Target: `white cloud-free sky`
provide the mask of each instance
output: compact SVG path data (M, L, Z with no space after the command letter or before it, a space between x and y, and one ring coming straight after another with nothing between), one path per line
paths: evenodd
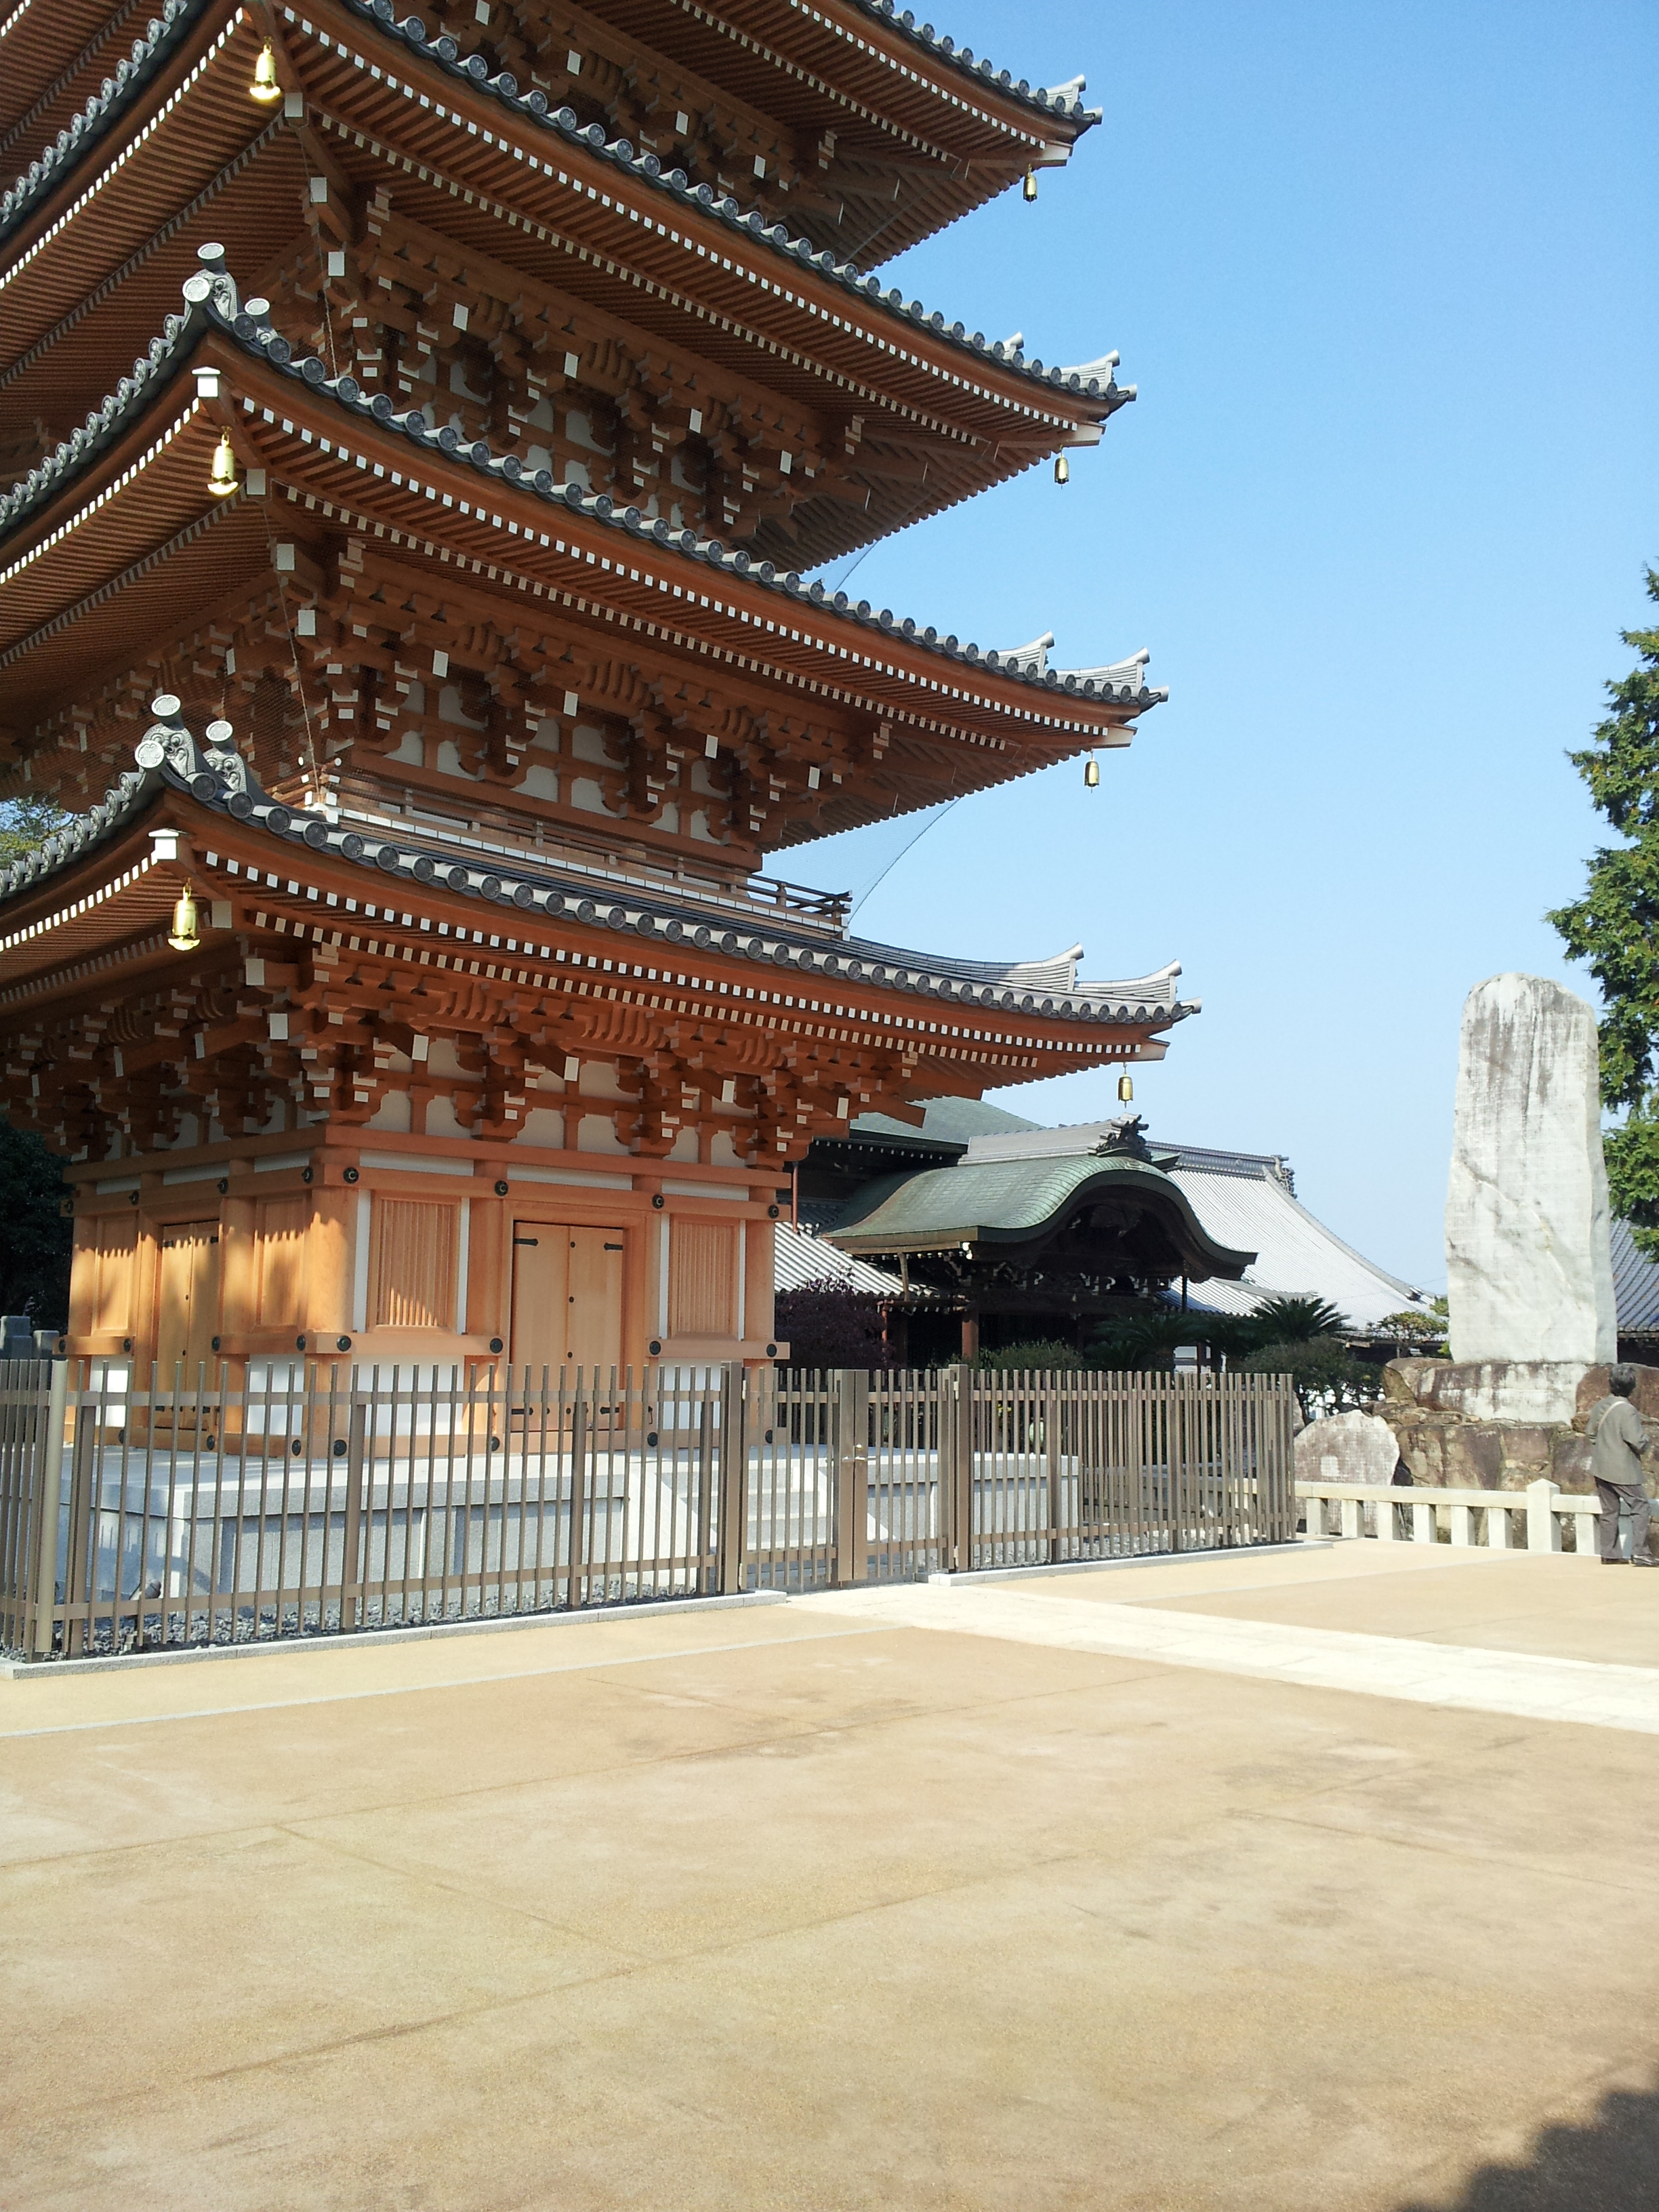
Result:
M1474 981L1508 968L1562 976L1585 990L1542 915L1576 893L1601 829L1566 757L1603 712L1601 684L1632 662L1617 632L1650 618L1641 571L1659 556L1659 309L1653 281L1659 210L1659 15L1647 1L1412 0L1164 0L1158 7L939 0L939 28L1036 83L1084 74L1105 118L1029 207L1012 194L887 266L908 294L1053 362L1121 352L1119 378L1140 390L1060 489L1043 469L883 544L859 563L856 594L992 647L1054 630L1058 665L1091 665L1151 647L1151 680L1171 692L1089 793L1075 763L959 803L902 857L859 912L860 933L968 957L1039 957L1084 940L1088 975L1136 975L1178 957L1203 1013L1173 1032L1167 1062L1137 1073L1137 1104L1164 1137L1287 1153L1305 1202L1370 1258L1427 1289L1443 1286L1442 1220L1460 1003ZM793 848L773 864L795 881L861 888L918 823ZM1105 1071L1000 1094L1000 1103L1046 1121L1085 1121L1116 1109Z

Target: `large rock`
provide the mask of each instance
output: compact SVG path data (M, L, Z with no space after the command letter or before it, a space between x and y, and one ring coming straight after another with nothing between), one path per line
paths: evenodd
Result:
M1512 974L1490 979L1471 992L1463 1012L1451 1167L1445 1218L1452 1361L1507 1366L1518 1389L1527 1368L1525 1402L1496 1403L1488 1417L1570 1421L1582 1370L1615 1357L1616 1338L1607 1186L1601 1146L1595 1017L1585 1000L1545 979Z
M1595 1404L1609 1392L1610 1367L1606 1364L1589 1369L1582 1377L1577 1387L1574 1425L1582 1427ZM1632 1401L1638 1412L1646 1419L1659 1419L1659 1367L1638 1364L1632 1369L1637 1380Z
M1417 1401L1432 1410L1455 1413L1470 1421L1569 1422L1573 1417L1584 1368L1577 1363L1499 1361L1458 1362L1413 1362Z
M1387 1485L1392 1482L1401 1454L1393 1429L1385 1421L1364 1413L1350 1412L1310 1422L1296 1436L1294 1448L1297 1480Z
M1404 1403L1431 1402L1422 1393L1431 1385L1434 1372L1450 1364L1443 1359L1410 1354L1389 1360L1383 1370L1382 1382L1384 1398Z

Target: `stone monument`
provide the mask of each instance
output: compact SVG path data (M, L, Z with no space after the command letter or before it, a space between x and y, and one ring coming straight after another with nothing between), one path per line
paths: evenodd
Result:
M1616 1321L1609 1244L1609 1208L1601 1137L1596 1018L1589 1004L1555 982L1512 973L1492 978L1472 990L1463 1010L1451 1169L1445 1217L1451 1360L1459 1375L1459 1412L1474 1419L1571 1420L1577 1382L1587 1368L1616 1357Z

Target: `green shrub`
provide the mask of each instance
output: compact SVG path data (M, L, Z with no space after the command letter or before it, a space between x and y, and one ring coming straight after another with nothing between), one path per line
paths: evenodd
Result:
M1325 1336L1304 1340L1277 1342L1262 1346L1243 1362L1242 1372L1291 1375L1304 1416L1310 1419L1319 1413L1360 1409L1375 1401L1382 1391L1382 1370L1354 1358L1339 1340Z
M1073 1346L1056 1340L1034 1340L990 1351L981 1351L975 1364L981 1370L1006 1372L1025 1370L1078 1370L1093 1364Z

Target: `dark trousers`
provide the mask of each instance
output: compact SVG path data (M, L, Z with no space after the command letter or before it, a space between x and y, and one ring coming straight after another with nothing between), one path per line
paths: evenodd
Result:
M1597 1528L1598 1551L1603 1559L1620 1557L1620 1516L1629 1516L1632 1531L1631 1554L1634 1557L1646 1553L1652 1504L1642 1484L1615 1484L1597 1479L1595 1484L1601 1508Z

